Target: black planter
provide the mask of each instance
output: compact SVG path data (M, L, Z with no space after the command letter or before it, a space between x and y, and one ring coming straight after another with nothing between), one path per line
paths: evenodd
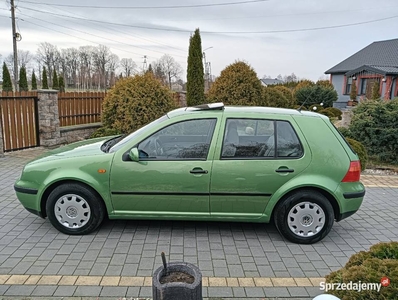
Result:
M159 267L155 272L152 280L153 300L202 300L202 275L198 267L192 264L183 262L176 262L167 264L167 273L176 272L183 272L188 274L194 277L194 281L192 284L180 282L176 282L163 284L160 283L160 279L164 276L166 271L163 266Z

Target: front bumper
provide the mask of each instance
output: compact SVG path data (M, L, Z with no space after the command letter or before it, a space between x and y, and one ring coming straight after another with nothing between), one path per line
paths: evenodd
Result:
M24 187L20 185L15 184L14 187L15 192L18 199L24 207L24 208L30 212L43 218L43 214L42 214L40 206L40 202L38 199L38 189L33 188L29 187Z

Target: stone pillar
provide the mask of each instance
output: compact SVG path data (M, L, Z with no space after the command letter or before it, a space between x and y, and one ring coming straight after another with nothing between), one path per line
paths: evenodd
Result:
M49 147L56 146L60 144L60 126L58 108L58 90L38 90L38 110L39 124L40 146Z

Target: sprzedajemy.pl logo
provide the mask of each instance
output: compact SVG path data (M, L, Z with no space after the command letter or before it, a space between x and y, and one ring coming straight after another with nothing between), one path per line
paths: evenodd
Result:
M351 281L347 283L330 283L320 282L320 289L325 291L326 292L332 290L351 290L359 292L365 290L375 290L379 292L382 286L385 287L389 286L391 280L387 277L382 277L380 281L380 283L367 283L359 281L357 282L353 282Z

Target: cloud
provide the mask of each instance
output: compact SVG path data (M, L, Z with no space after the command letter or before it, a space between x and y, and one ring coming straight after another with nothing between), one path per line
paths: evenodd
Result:
M166 53L171 55L185 68L190 33L199 27L202 32L202 48L213 47L206 52L206 56L212 67L212 74L217 76L221 70L238 59L248 61L261 77L266 74L273 77L294 72L299 76L317 80L326 70L357 51L376 40L396 38L395 19L349 27L312 31L265 34L212 34L204 32L260 31L299 29L338 25L366 21L398 15L398 6L395 0L386 0L379 3L369 0L353 0L348 3L344 0L325 1L311 0L288 0L284 1L272 0L265 2L240 5L185 9L152 9L148 10L106 9L88 9L35 4L30 4L20 0L16 14L19 19L18 25L24 40L18 43L18 47L35 53L39 42L49 42L61 48L100 44L108 45L119 57L131 57L139 64L145 54L150 62ZM12 52L11 23L9 18L0 17L0 53L3 57ZM67 2L54 0L54 3L80 5L110 6L108 0L91 0L83 1L71 0ZM202 1L196 0L169 0L166 5L183 5L226 2L227 0ZM52 15L51 14L67 15L76 17L138 26L142 28L127 27L98 23ZM162 0L153 0L141 5L156 6L163 6L167 3ZM116 6L132 6L135 2L124 0L111 2ZM8 16L7 6L3 1L0 5L0 15ZM156 27L164 30L144 29L143 27ZM49 12L43 14L32 9ZM188 32L177 32L173 30L185 30ZM48 0L39 0L44 2L53 3Z

